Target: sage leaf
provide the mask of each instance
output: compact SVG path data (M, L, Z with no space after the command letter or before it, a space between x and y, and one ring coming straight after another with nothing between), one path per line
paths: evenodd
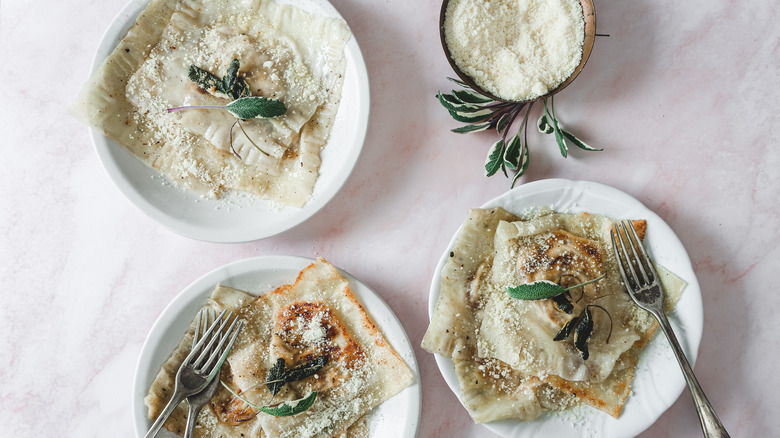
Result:
M575 136L571 133L565 130L561 129L561 132L565 138L572 142L576 146L584 150L589 151L602 151L603 149L590 146Z
M505 112L507 113L502 114L498 120L496 124L497 134L502 135L504 131L508 128L510 120L511 120L511 115L509 112Z
M467 84L466 83L454 78L448 77L447 79L459 85L464 88L469 89L471 89L471 87Z
M317 373L321 368L327 364L328 360L328 355L321 355L297 367L287 371L284 358L278 358L275 364L269 370L266 379L266 385L269 391L272 395L276 395L286 383L298 381L306 378Z
M509 142L504 153L503 160L507 167L512 170L517 170L521 157L521 152L522 146L518 132Z
M472 113L484 110L482 106L462 102L457 99L452 95L446 94L440 92L437 94L437 98L442 105L443 106L450 111L453 111L461 113Z
M222 79L223 89L226 94L231 94L236 84L237 76L240 65L239 60L234 58L231 62L227 70L226 75Z
M484 108L482 106L471 104L458 104L457 106L453 106L452 111L454 111L462 114L467 115L474 113L487 114L492 114L492 110Z
M463 103L472 104L484 104L494 102L494 100L473 91L465 90L453 90L452 95L457 99Z
M304 379L317 373L321 368L327 364L328 360L328 355L321 355L285 373L285 381L289 383Z
M488 129L492 125L489 123L483 123L481 124L475 124L467 125L457 128L451 130L452 132L459 133L465 133L478 132L483 131Z
M487 109L482 109L475 112L468 113L450 110L450 115L457 121L467 123L474 123L485 122L492 118L494 114L493 110Z
M568 147L562 135L558 129L557 128L554 132L556 141L559 147L561 153L564 158L566 158L568 153Z
M538 130L542 133L546 134L550 134L553 133L553 127L548 123L547 116L544 112L542 114L538 120L537 125Z
M231 98L238 99L251 96L251 92L247 83L244 78L238 77L234 86L230 93Z
M539 280L528 283L507 287L507 292L512 298L526 300L536 300L547 299L563 293L566 291L563 287L551 281L545 280Z
M439 91L436 96L439 101L447 110L452 111L456 111L464 105L463 103L456 99L453 95L449 94L442 93Z
M286 382L285 375L285 360L282 358L278 358L275 364L269 369L266 380L266 385L269 391L273 395L277 395Z
M222 92L222 81L215 75L201 68L194 65L190 65L188 72L189 79L196 83L200 88L206 91L218 91Z
M522 146L523 151L521 155L521 160L518 166L518 170L512 180L510 188L514 188L517 181L521 176L525 174L529 166L529 153L528 149L527 144Z
M546 98L544 102L545 110L551 123L554 135L559 148L562 155L565 159L567 157L568 147L559 127L558 122L554 114L553 100L550 97L550 108L548 111L547 100Z
M487 156L485 164L485 175L489 177L493 175L501 168L503 155L504 143L503 139L500 139L492 145Z
M562 329L557 333L553 339L555 341L561 341L567 339L572 331L579 322L579 318L575 317L566 323Z
M559 310L567 314L571 314L574 310L574 306L566 295L567 294L561 294L552 298L555 305Z
M587 343L591 336L594 324L592 319L592 315L589 309L586 307L584 314L580 319L574 331L574 345L580 352L583 360L587 360L589 356L588 345Z
M275 407L265 406L260 407L259 410L267 414L277 417L283 417L297 415L309 409L314 403L317 397L317 392L313 391L304 398L292 401L285 402Z
M287 109L284 103L278 100L255 96L245 97L232 101L224 107L239 119L270 118L280 116L286 113Z

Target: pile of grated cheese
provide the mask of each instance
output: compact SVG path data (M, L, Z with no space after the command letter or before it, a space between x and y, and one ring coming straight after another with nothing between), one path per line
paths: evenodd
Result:
M458 67L482 88L501 99L515 101L532 100L548 93L566 80L574 71L581 59L584 40L584 27L583 10L578 0L451 0L446 10L444 26L445 38L451 57Z

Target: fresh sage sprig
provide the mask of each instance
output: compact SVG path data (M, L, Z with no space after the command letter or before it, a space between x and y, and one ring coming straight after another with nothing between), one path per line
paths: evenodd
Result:
M279 100L256 96L238 98L224 106L218 105L205 105L176 107L167 109L167 113L184 110L195 109L223 109L228 111L239 119L246 120L258 118L271 118L280 116L286 113L287 108L284 103Z
M283 402L274 406L260 406L249 401L240 395L228 385L224 381L220 380L220 383L232 394L246 404L257 410L276 417L282 417L296 415L309 409L314 403L319 392L315 391L310 393L305 397L301 399Z
M328 360L328 356L322 355L292 369L287 369L285 360L281 357L277 359L274 365L268 371L265 383L272 397L278 394L286 383L299 381L315 374L327 364ZM236 397L248 405L262 412L278 417L296 415L307 410L312 406L316 399L317 395L316 391L312 392L302 399L284 402L274 406L259 406L249 401L240 395L222 380L222 385Z
M524 300L539 300L552 298L574 289L596 282L606 277L606 272L597 278L572 286L566 288L554 282L546 280L540 280L513 286L507 287L507 292L512 298Z
M260 411L273 416L282 417L296 415L309 409L314 403L317 397L318 391L313 391L303 398L296 400L284 402L274 407L264 406L259 408Z
M559 310L567 314L572 314L574 307L565 292L594 283L606 277L606 272L597 278L565 288L559 284L546 280L540 280L515 286L507 287L507 294L513 298L524 300L533 300L552 299ZM562 341L568 339L572 332L574 333L574 345L585 361L589 358L588 342L591 336L594 326L592 315L590 308L594 307L603 310L610 319L610 330L606 340L608 344L612 331L612 318L607 310L591 301L584 308L581 314L569 320L553 338L554 341Z
M529 157L527 136L528 118L534 102L520 103L497 100L479 93L463 82L452 78L448 78L465 89L452 90L450 94L438 93L436 97L455 120L467 124L451 130L457 133L471 133L495 129L501 138L490 146L484 166L486 177L492 176L500 170L508 177L508 170L516 172L512 178L511 187L515 186L520 177L527 171L529 164ZM568 155L568 141L585 151L598 151L602 150L588 145L570 132L562 129L555 115L553 97L543 99L545 108L537 123L539 131L546 134L553 134L564 158ZM514 136L507 135L513 124L524 110L522 122ZM522 131L524 140L519 139Z

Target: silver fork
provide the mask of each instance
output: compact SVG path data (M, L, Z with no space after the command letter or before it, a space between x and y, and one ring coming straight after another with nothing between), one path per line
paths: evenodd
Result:
M203 334L202 338L197 342L183 362L176 375L174 392L171 399L146 434L144 438L153 438L159 431L166 420L181 401L190 396L199 393L216 377L234 342L244 324L235 317L229 327L226 327L232 316L232 311L226 315L224 310L208 328Z
M681 368L694 401L702 428L705 437L712 437L723 438L729 436L700 386L675 335L663 309L665 292L660 282L659 277L644 248L635 229L630 221L622 221L611 230L613 249L623 281L630 296L638 306L650 312L658 321L669 342Z
M220 379L218 374L202 391L186 398L188 405L188 418L185 431L184 438L191 438L194 431L196 420L202 408L212 399L218 388ZM215 319L216 312L207 310L198 313L198 319L196 325L192 344L194 349L196 344L204 334L202 331L208 326L211 319Z

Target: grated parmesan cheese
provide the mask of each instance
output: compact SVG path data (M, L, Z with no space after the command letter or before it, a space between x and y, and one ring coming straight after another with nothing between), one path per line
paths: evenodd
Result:
M446 43L456 65L482 88L500 98L517 101L534 99L546 94L566 80L574 71L581 59L584 40L584 22L582 8L578 0L451 0L445 12L444 30Z

